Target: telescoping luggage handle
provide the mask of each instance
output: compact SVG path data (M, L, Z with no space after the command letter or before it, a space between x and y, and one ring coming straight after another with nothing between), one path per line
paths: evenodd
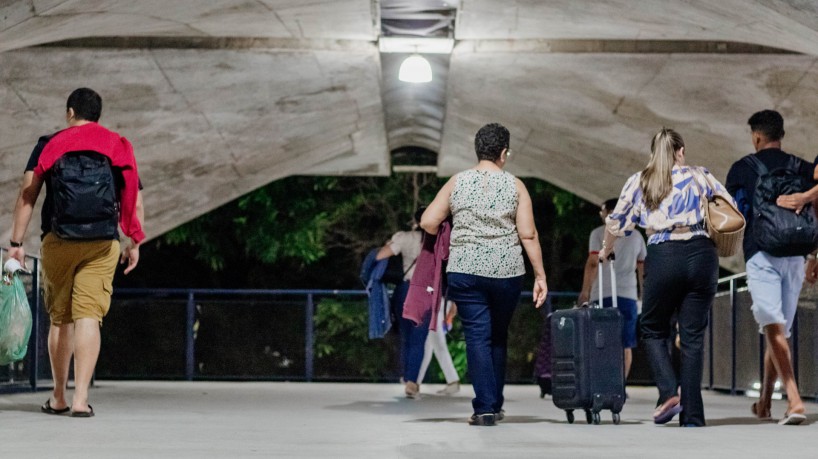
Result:
M611 277L611 282L612 304L614 308L618 308L616 279L616 275L614 269L615 257L613 253L609 256ZM599 301L597 308L603 308L603 260L598 263Z

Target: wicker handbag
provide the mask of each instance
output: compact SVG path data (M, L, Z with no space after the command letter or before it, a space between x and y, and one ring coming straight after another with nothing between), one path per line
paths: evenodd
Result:
M746 223L745 219L741 212L728 200L720 196L714 195L704 208L704 219L707 230L716 247L719 257L727 257L735 255L742 245ZM703 197L705 192L700 189Z
M735 255L740 247L742 246L746 222L742 214L727 200L720 196L716 196L708 202L706 207L705 222L707 230L717 249L719 257L727 257Z

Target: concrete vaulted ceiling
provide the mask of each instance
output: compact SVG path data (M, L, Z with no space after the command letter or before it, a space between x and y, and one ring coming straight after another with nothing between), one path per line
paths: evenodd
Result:
M681 3L658 0L451 0L447 6L457 8L452 55L430 55L437 80L424 86L397 82L397 69L404 55L378 52L382 11L434 7L435 1L317 0L87 0L0 1L0 197L0 236L8 240L13 204L23 167L37 138L62 127L65 97L77 86L93 87L104 96L103 122L133 141L145 189L148 234L151 238L273 180L296 174L389 175L391 150L418 146L438 153L438 173L446 176L473 164L472 139L477 128L494 120L510 127L515 154L508 170L517 175L539 177L595 202L618 193L626 177L645 164L650 136L661 126L675 127L686 137L689 162L705 165L722 179L732 162L750 150L746 118L763 107L780 109L786 120L785 148L810 160L816 155L814 128L818 121L818 3L804 0L689 0ZM38 231L31 227L29 243L36 248Z

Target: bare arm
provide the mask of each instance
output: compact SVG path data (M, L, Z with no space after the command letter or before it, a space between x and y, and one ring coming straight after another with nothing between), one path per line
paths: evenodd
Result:
M590 300L590 294L593 284L596 280L597 274L598 257L597 253L589 253L589 254L584 267L584 273L582 287L580 294L577 301L578 304L582 304Z
M608 230L606 225L606 228L604 234L602 249L598 255L599 262L601 262L609 258L609 257L614 251L614 244L617 238L617 237Z
M26 232L32 216L34 208L43 184L43 179L35 174L31 171L26 171L23 177L15 206L11 239L16 242L24 242ZM25 267L25 252L23 247L14 247L9 250L9 256L16 259Z
M533 289L533 295L536 307L540 307L545 302L548 291L545 271L544 271L541 248L534 220L532 202L529 194L523 183L517 178L516 185L518 196L518 203L516 217L516 224L519 237L522 245L528 257L534 271L535 277L535 283Z
M437 195L424 212L421 218L420 225L422 229L428 233L433 235L437 234L440 224L449 216L450 212L449 200L456 181L456 176L452 176L447 182L439 191Z
M390 241L388 241L378 252L376 255L376 260L381 260L394 256L395 254L392 250L390 246Z

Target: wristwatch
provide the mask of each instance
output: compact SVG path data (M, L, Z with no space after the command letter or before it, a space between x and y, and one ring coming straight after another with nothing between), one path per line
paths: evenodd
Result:
M23 246L23 242L18 242L11 240L9 242L11 248L18 248Z

